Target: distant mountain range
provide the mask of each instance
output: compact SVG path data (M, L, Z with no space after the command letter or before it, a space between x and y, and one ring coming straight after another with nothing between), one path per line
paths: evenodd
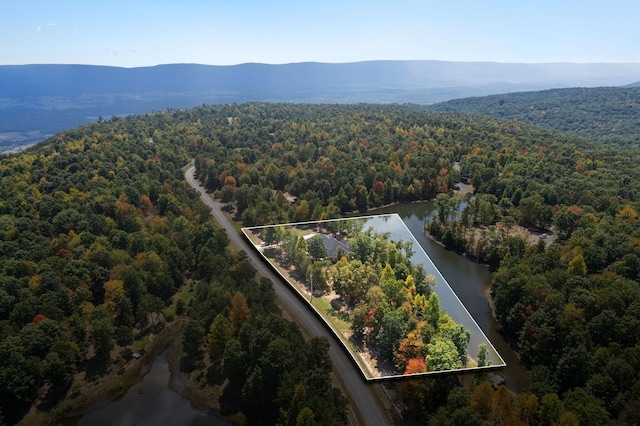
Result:
M457 98L563 87L585 87L629 85L640 80L640 64L574 64L568 63L518 64L479 62L405 61L370 61L364 62L333 64L312 62L278 65L248 63L234 66L212 66L192 64L177 64L138 68L125 68L77 65L34 65L0 66L0 149L43 139L45 135L95 120L100 116L138 114L169 108L187 108L206 103L227 103L253 101L327 103L408 103L429 104Z

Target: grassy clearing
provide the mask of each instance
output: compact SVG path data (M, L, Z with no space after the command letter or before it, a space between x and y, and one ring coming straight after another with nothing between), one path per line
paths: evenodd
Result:
M311 229L304 229L294 228L294 230L298 235L303 237L309 235L315 234L316 232L315 230Z
M179 300L182 300L183 306L185 307L189 306L190 302L195 298L194 286L193 285L193 280L189 279L185 283L175 295L173 299L175 301L171 306L175 309Z
M328 300L322 297L314 297L311 301L312 306L316 308L316 309L334 330L347 337L349 337L351 333L351 321L344 319L345 315L335 311Z
M364 372L368 376L372 376L372 373L367 365L361 357L353 344L350 340L351 332L351 323L343 318L344 314L337 314L327 299L320 297L314 297L310 302L313 307L319 312L322 317L329 325L334 332L343 343L353 358Z

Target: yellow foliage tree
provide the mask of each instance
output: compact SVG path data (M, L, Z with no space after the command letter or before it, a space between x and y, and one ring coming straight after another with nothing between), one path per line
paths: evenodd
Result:
M104 285L105 294L104 299L104 303L109 313L113 315L115 314L115 310L117 303L120 299L125 294L124 287L124 282L121 280L115 279L107 281Z
M584 258L582 254L578 254L572 258L569 263L567 271L572 275L586 276L587 272L586 264Z
M634 208L628 205L627 205L618 212L616 216L617 219L621 219L631 223L633 223L637 220L638 216L638 214Z
M30 291L35 294L38 294L40 289L41 279L39 274L33 276L29 279L28 286Z
M309 219L310 209L310 208L309 204L307 200L302 200L299 204L296 209L296 214L297 220L301 221L305 221Z
M470 399L471 407L480 415L483 420L488 421L493 411L493 394L494 392L489 382L484 381L472 391Z
M236 330L249 319L250 315L250 310L247 303L247 300L243 293L238 291L233 296L231 300L231 310L229 314L229 320Z

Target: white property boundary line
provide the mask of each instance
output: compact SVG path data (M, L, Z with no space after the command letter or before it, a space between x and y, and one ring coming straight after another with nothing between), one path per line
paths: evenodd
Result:
M496 369L506 367L506 363L497 350L479 326L474 318L470 313L437 267L397 213L364 216L323 220L319 221L310 221L260 226L246 227L241 228L242 233L254 249L259 253L262 258L298 295L313 311L317 317L321 319L334 335L341 343L359 369L364 378L368 381L377 381L403 378L407 378L445 374L466 373L474 371L483 371ZM364 370L361 364L356 357L361 358L357 355L357 351L350 349L345 341L346 337L333 328L326 318L321 313L294 284L287 279L280 271L258 248L248 235L251 230L281 227L292 227L308 225L313 225L330 222L364 219L368 220L386 216L395 216L403 225L413 240L413 242L420 249L444 282L466 314L471 320L498 358L501 364L490 365L482 367L471 367L452 370L443 370L405 375L396 375L377 377L373 377Z

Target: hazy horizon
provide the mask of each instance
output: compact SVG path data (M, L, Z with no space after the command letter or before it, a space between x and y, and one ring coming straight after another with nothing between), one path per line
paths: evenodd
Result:
M486 62L536 64L547 63L640 63L640 50L637 46L640 31L635 18L640 15L640 3L616 0L605 3L579 0L524 2L453 0L449 2L358 0L349 1L329 0L320 3L296 2L290 0L227 2L204 2L189 0L183 2L115 0L98 9L95 4L77 0L25 0L5 5L0 31L0 65L49 64L103 65L129 68L171 64L235 65L254 63L279 65L310 62L343 63L383 60L431 60L447 62Z
M564 61L542 62L510 62L488 61L453 61L434 59L370 59L370 60L335 62L316 61L312 60L296 62L277 63L257 62L252 61L239 63L222 65L193 62L173 62L161 63L150 65L128 66L96 64L82 63L69 63L57 62L47 63L43 62L37 63L5 64L0 64L0 66L60 65L69 66L87 66L102 67L125 68L149 68L176 65L190 65L220 67L234 67L253 64L260 65L277 66L303 64L320 64L337 65L376 62L434 62L460 64L490 64L513 65L640 65L640 61L634 62L576 62Z

